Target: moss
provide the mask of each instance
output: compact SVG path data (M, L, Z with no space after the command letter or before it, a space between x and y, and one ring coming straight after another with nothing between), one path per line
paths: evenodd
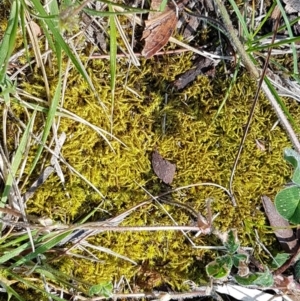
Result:
M67 184L64 188L56 175L52 175L27 204L27 213L50 217L55 220L70 223L103 202L102 208L113 216L149 198L137 184L146 187L152 195L160 193L162 185L152 171L150 161L151 152L157 147L162 156L176 164L177 170L172 186L179 187L194 183L213 182L227 187L232 167L249 113L255 91L255 83L245 74L240 74L237 84L232 89L228 100L220 115L215 116L229 84L220 71L214 81L200 75L191 86L179 92L173 91L170 85L176 75L191 67L190 54L156 57L146 61L142 59L140 68L132 67L126 83L127 63L123 59L118 60L117 80L113 113L113 129L107 114L110 110L109 62L104 60L87 61L87 70L103 103L109 110L104 110L83 80L73 68L70 73L64 101L64 108L78 115L104 130L113 133L124 145L113 139L109 140L114 152L100 135L86 126L67 118L61 119L59 131L67 133L67 139L62 150L62 155L72 166L94 184L105 197L105 201L85 183L63 166ZM261 96L255 115L234 179L234 190L239 207L234 207L222 190L209 186L200 186L173 194L174 199L188 204L205 215L205 198L213 197L213 210L220 213L215 222L215 227L223 231L236 227L243 245L249 245L254 238L254 229L258 230L261 241L268 247L274 245L274 237L267 234L265 217L262 211L260 198L264 193L272 198L288 179L291 171L282 158L283 147L290 146L287 137L279 126L270 131L276 117L267 101ZM73 275L91 284L106 280L118 280L124 275L142 291L166 283L177 289L184 289L184 280L191 279L197 282L205 280L203 269L206 263L214 257L215 253L205 250L192 248L180 232L131 232L118 233L106 232L90 238L90 242L109 249L135 261L136 265L104 253L96 253L101 262L95 263L80 259L64 257L56 263L60 270ZM122 225L166 225L172 223L167 215L156 204L140 207L124 221ZM34 76L34 85L24 82L23 88L35 96L45 98L42 77L36 72ZM178 224L189 224L191 218L180 209L166 206ZM193 238L196 245L220 245L219 241L213 236ZM54 73L47 69L52 90L57 81ZM263 141L266 146L265 152L256 147L256 139ZM290 109L298 121L299 109L291 104ZM39 129L43 119L40 113L36 121ZM97 218L107 218L107 213L99 212ZM161 124L165 116L166 122L164 131ZM165 93L168 93L168 100L165 106ZM32 177L27 186L36 179ZM19 116L23 114L18 108ZM30 162L34 155L32 151Z

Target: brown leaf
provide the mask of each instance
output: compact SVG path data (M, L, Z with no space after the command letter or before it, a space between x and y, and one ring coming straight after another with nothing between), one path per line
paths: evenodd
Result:
M152 57L156 53L167 43L174 30L177 23L176 7L171 1L166 7L164 11L159 13L151 13L147 21L145 21L145 28L143 32L142 39L145 39L145 45L143 50L141 54L147 58ZM178 11L184 8L184 4L189 0L182 0L177 6ZM151 3L151 9L157 9L158 3L156 0L152 5Z
M173 180L175 173L176 169L176 165L171 163L167 160L166 160L155 150L152 154L152 166L155 173L158 177L160 179L166 184L171 184Z
M159 10L163 0L153 0L151 1L151 5L150 9L153 11L149 12L148 16L148 20L154 19L155 18L159 16L163 12L159 11ZM155 12L156 11L158 12Z
M40 26L35 22L31 20L29 23L32 33L35 37L40 37L42 35L42 31Z
M244 261L245 260L240 260L238 266L238 275L242 277L246 277L249 273L249 269L248 264L246 260Z
M209 59L204 57L200 57L194 62L194 66L190 69L176 77L176 79L173 83L174 87L178 90L182 89L188 85L191 82L200 74L204 74L208 76L214 76L215 66L213 62Z

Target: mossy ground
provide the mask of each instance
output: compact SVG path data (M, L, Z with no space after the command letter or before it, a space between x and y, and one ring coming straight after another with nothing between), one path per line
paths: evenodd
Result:
M62 119L59 131L67 133L67 140L62 149L62 154L69 163L92 182L106 196L102 208L114 216L150 197L137 184L146 187L151 194L159 194L162 184L152 171L150 159L152 150L158 149L162 156L177 165L176 175L172 184L174 188L200 182L213 182L227 187L231 170L254 96L256 85L245 73L240 75L221 114L216 115L230 81L220 69L213 81L202 75L189 87L180 92L173 91L168 87L177 74L190 67L190 57L186 54L172 56L165 56L148 60L141 59L141 68L131 67L128 79L127 86L137 93L132 92L124 86L128 63L122 59L118 60L116 96L113 118L113 134L127 146L112 140L113 152L103 139L90 128L69 119ZM214 226L224 231L236 227L243 245L256 247L249 240L255 241L254 228L258 231L261 241L271 249L275 238L268 232L260 198L265 194L272 198L289 179L290 169L282 158L283 147L290 146L287 137L279 126L270 131L276 119L270 105L261 96L255 115L235 176L234 189L239 207L233 207L229 199L219 188L203 186L172 194L174 199L188 204L205 215L205 200L209 197L213 198L213 210L220 213ZM137 262L137 266L104 253L96 254L103 263L94 263L72 258L63 258L56 265L63 271L82 279L90 284L105 280L118 280L123 275L141 289L149 289L166 282L178 289L183 288L183 282L189 279L199 282L205 279L203 267L215 255L209 251L192 248L180 232L129 232L117 233L107 232L90 239L92 243L108 248ZM53 175L27 204L28 213L43 216L49 216L54 220L69 223L87 213L102 202L102 198L65 167L66 185L64 190L57 176ZM110 120L78 74L72 70L69 78L64 107L103 129L110 131ZM104 60L88 61L87 69L103 102L110 108L110 78L109 62ZM123 225L164 225L172 223L166 214L154 204L139 208L126 219ZM166 206L178 224L190 224L190 217L180 208ZM222 245L214 236L194 238L196 245ZM291 111L298 116L299 112L297 105L288 102ZM262 150L257 147L256 140L264 141L266 149ZM110 217L100 211L94 219ZM163 133L161 122L166 115L166 125ZM32 88L25 83L23 87L33 93ZM168 100L165 106L165 94L168 93Z
M129 68L125 59L118 59L112 133L127 146L112 139L113 152L102 137L86 126L66 118L61 120L59 132L66 132L67 139L62 149L62 155L74 168L92 182L106 197L101 208L108 211L110 215L100 211L92 219L102 219L114 216L150 197L138 185L145 187L154 196L161 192L162 184L152 171L150 159L152 151L157 149L163 157L176 164L176 175L172 184L173 188L201 182L211 182L228 187L230 174L252 103L257 84L245 73L241 73L221 113L216 114L230 83L230 78L223 74L222 67L218 70L215 78L211 80L201 75L187 88L180 92L172 90L170 84L177 75L191 67L191 55L186 54L156 57L148 60L141 59L141 67L130 67L126 87L124 83ZM260 239L268 248L274 248L275 240L267 225L261 202L261 196L265 194L273 198L289 179L291 170L282 157L283 149L290 146L287 136L278 125L271 131L272 126L277 120L270 105L264 98L260 97L253 122L234 179L234 191L239 207L233 207L228 197L219 188L208 186L201 186L172 194L175 201L184 202L205 215L205 200L209 197L213 198L213 210L220 213L213 225L222 231L237 228L242 245L256 247L256 256L266 259L255 242L254 230L258 231ZM55 267L68 274L81 279L90 285L105 280L117 281L124 275L136 290L147 290L167 282L175 289L184 289L184 280L192 280L198 283L206 280L204 267L217 253L192 247L180 232L140 232L104 233L90 239L93 244L108 248L137 262L137 266L104 253L95 254L102 262L96 263L69 257L63 257L53 263ZM56 175L52 175L27 203L27 213L41 216L47 216L58 222L71 223L84 216L104 200L78 177L62 166L67 181L64 188ZM63 107L107 131L111 132L111 123L98 101L76 70L72 69L69 76ZM110 113L111 102L110 79L110 66L108 60L90 60L87 64L87 70L101 98ZM136 209L121 225L163 225L172 224L168 216L157 205L153 204ZM45 97L42 78L39 74L39 69L34 69L34 82L28 83L25 78L21 88L41 98ZM192 221L185 211L177 207L165 206L178 224L188 224ZM193 238L196 245L222 245L215 236ZM299 120L300 111L297 104L287 101L287 105L295 120ZM48 70L51 86L55 87L57 79L55 71ZM13 105L14 110L22 119L27 117L19 106ZM43 116L39 115L35 128L39 129L43 123ZM266 147L265 151L257 147L256 140L262 141ZM161 126L165 117L167 122L163 131ZM38 170L29 184L37 178ZM15 127L11 124L12 133Z

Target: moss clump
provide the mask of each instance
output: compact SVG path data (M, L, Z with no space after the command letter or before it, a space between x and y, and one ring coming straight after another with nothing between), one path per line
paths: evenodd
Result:
M256 84L246 75L242 74L230 93L230 97L221 113L215 116L230 82L219 73L213 81L201 76L189 87L180 92L174 92L168 84L191 63L187 54L142 60L140 68L132 67L126 84L127 63L123 60L118 61L117 80L112 128L107 114L75 70L71 71L65 97L64 108L78 115L108 132L112 131L126 146L115 140L110 140L113 151L100 135L86 126L67 118L61 120L59 131L67 133L67 140L62 149L62 155L73 167L93 183L105 197L105 201L79 178L63 166L66 179L65 191L55 175L51 176L44 186L27 203L28 213L49 216L55 220L70 223L103 202L102 208L114 216L148 198L138 184L146 187L151 194L159 194L163 186L152 171L150 161L151 152L157 148L163 157L176 164L177 169L172 188L200 182L212 182L227 187L231 170L253 99ZM270 106L262 96L255 111L255 117L237 169L234 181L234 190L239 207L233 207L228 198L221 190L211 186L200 186L171 195L175 200L186 203L205 215L205 198L213 197L213 211L221 213L215 222L215 227L223 231L236 227L243 245L250 245L253 228L257 229L262 242L269 247L275 242L266 234L264 213L261 208L261 195L266 194L272 198L287 180L291 171L282 158L282 150L290 144L279 125L271 132L272 126L276 119ZM136 265L104 253L96 254L102 263L94 263L73 258L60 259L59 264L61 271L71 271L77 277L90 284L104 280L118 280L123 274L140 290L148 289L166 283L177 289L184 289L184 280L191 279L200 283L204 278L203 266L216 255L208 251L192 248L180 232L129 232L119 233L105 232L90 239L91 243L108 248L135 261ZM87 69L103 103L111 110L109 62L96 60L88 62ZM122 225L163 225L172 223L167 215L156 204L140 207L124 221ZM179 208L165 206L179 224L188 224L191 218ZM193 238L196 245L220 245L219 241L213 236ZM265 152L257 147L256 140L263 141L266 146ZM290 108L298 121L299 109L290 104ZM99 212L95 218L108 218L106 212ZM245 230L244 220L251 232ZM169 99L165 105L165 93ZM163 118L166 122L162 130ZM24 83L24 89L30 88ZM36 93L42 93L40 88Z

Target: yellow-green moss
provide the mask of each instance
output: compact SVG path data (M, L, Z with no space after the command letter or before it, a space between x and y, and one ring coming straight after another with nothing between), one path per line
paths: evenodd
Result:
M152 170L150 161L151 153L156 147L163 157L175 163L177 168L172 188L200 182L212 182L228 187L231 170L253 99L256 85L247 75L241 74L222 112L214 119L230 82L220 71L213 81L201 75L187 88L180 92L173 91L169 85L176 75L191 67L189 53L173 56L164 56L146 60L142 59L140 68L131 67L126 85L127 62L122 59L118 60L112 133L127 146L111 139L113 152L103 138L86 126L66 118L61 119L59 132L66 132L67 138L62 150L62 155L73 167L93 183L105 197L103 208L114 216L148 198L148 196L137 184L143 185L153 194L159 194L162 186ZM283 148L289 146L289 142L279 125L271 132L272 126L276 119L271 107L265 99L261 96L255 115L234 179L234 191L239 206L234 208L223 191L214 187L202 186L172 194L176 201L185 202L205 215L205 199L211 197L215 200L212 204L214 211L220 213L215 222L215 227L223 231L236 227L243 245L250 246L250 238L254 239L254 229L258 230L261 241L269 247L274 243L274 238L267 234L265 217L261 207L261 195L266 194L272 198L289 178L290 169L282 158ZM105 253L96 253L102 263L96 263L74 258L61 258L56 265L61 270L91 284L106 280L118 280L123 275L142 291L166 282L178 290L184 288L184 280L190 279L199 282L205 279L203 267L215 254L205 250L192 248L180 232L132 232L116 233L108 232L89 239L92 243L108 248L137 262L136 266L124 260L117 259ZM55 220L69 223L87 213L103 201L100 196L66 167L62 166L66 179L65 190L56 175L52 175L27 203L28 213L50 217ZM110 133L110 122L107 115L82 78L72 69L69 76L64 102L64 108L78 115ZM109 60L88 61L87 70L103 103L111 110ZM164 225L173 224L161 209L154 204L139 208L124 221L123 225ZM190 217L179 208L166 206L178 224L190 224ZM196 245L220 245L219 241L212 236L194 238ZM43 86L24 84L23 88L35 95L45 97ZM299 108L291 103L289 108L295 115L295 120L299 120ZM256 147L256 139L262 140L266 146L265 152ZM53 90L58 78L49 76ZM162 121L166 115L166 131L162 132ZM96 218L107 218L108 214L100 212ZM42 84L42 77L34 75L38 82ZM164 106L166 93L168 93L168 103ZM36 123L42 124L41 113ZM247 232L242 222L247 221ZM132 93L127 87L137 92Z

